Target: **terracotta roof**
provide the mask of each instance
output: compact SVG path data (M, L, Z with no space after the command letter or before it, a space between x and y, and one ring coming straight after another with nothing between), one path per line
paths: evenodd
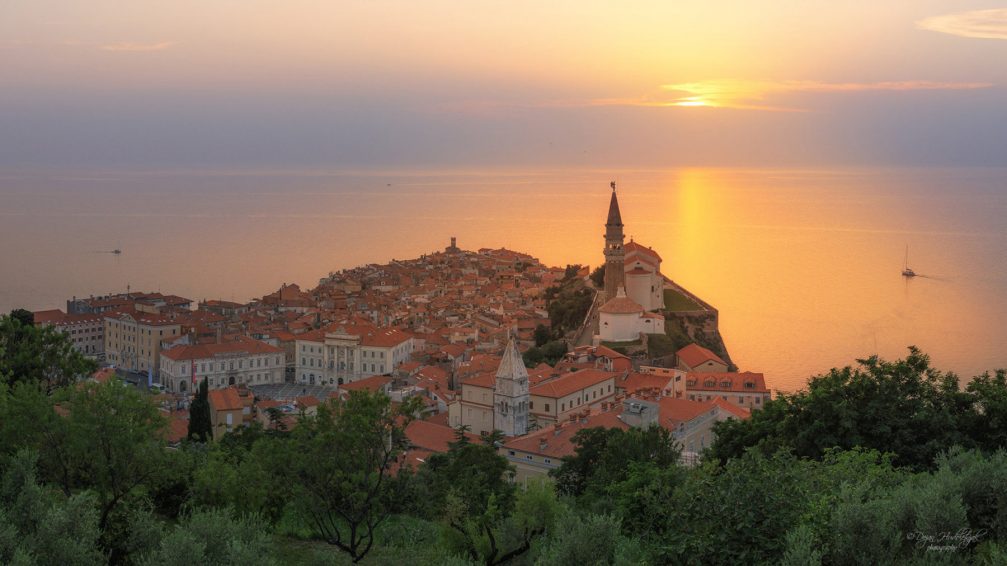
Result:
M196 345L181 345L162 351L161 356L177 361L182 360L192 360L212 358L222 354L241 354L250 355L283 353L283 349L249 338L245 338L240 340L232 342L200 344Z
M630 372L625 379L617 380L616 385L619 388L624 390L629 394L642 390L649 389L658 389L663 391L668 385L673 380L674 376L666 375L648 374L635 372Z
M451 427L433 422L421 420L414 420L407 425L405 433L413 447L428 450L434 452L447 452L449 448L449 443L454 442L456 437L456 432ZM466 437L473 441L479 442L479 436L466 432Z
M632 240L624 245L624 250L627 256L631 254L638 253L652 256L654 258L658 261L662 261L660 255L653 249L642 245Z
M603 382L608 379L614 378L619 374L615 372L610 372L594 369L587 369L566 374L551 380L546 381L535 386L530 391L531 395L558 399L580 390Z
M243 402L236 388L230 387L223 389L208 390L208 398L211 409L216 411L237 410L243 408Z
M631 428L619 418L621 407L611 411L598 413L588 416L584 424L580 420L570 423L562 423L558 430L555 425L549 426L527 435L510 440L504 444L505 448L556 458L572 455L576 452L576 447L572 440L574 435L580 430L594 427L627 429Z
M605 303L598 311L602 313L613 314L635 314L644 312L643 307L631 299L626 296L624 290L620 287L618 295Z
M690 368L697 367L708 361L713 361L726 366L728 364L713 352L697 344L693 343L686 346L677 351L678 359L684 363Z
M388 384L393 380L389 377L378 375L373 376L340 385L338 389L346 391L365 391L377 392L382 390Z

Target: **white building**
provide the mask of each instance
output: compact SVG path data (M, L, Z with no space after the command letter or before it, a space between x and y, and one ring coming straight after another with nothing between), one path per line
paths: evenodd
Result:
M664 317L658 314L647 312L640 304L629 298L623 288L619 288L616 297L605 303L599 310L599 339L603 342L629 342L639 339L641 334L664 334Z
M409 359L415 347L415 339L409 334L397 329L358 325L338 325L297 336L295 350L295 374L298 384L340 385L370 376L389 374L398 366Z
M637 243L632 240L624 248L625 254L624 265L625 273L626 293L628 297L643 307L645 311L659 310L664 308L664 278L661 272L661 256L654 250Z
M285 354L282 349L244 336L241 340L232 342L176 346L161 352L160 381L169 392L190 393L201 380L206 379L209 389L221 389L233 385L250 385L279 384L284 382Z

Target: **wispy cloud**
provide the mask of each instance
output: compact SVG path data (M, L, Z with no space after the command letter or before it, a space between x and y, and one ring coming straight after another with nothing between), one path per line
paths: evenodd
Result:
M590 106L689 107L704 107L780 111L803 111L803 109L774 103L772 97L793 93L843 93L877 91L965 90L991 87L991 83L971 82L897 81L864 83L856 82L832 82L797 80L782 81L725 79L663 85L656 92L633 98L620 98L598 99L590 101Z
M165 41L164 42L150 43L124 42L119 42L102 45L98 48L103 51L114 52L153 52L166 50L173 46L175 42Z
M1007 39L1007 8L1001 8L955 13L927 18L917 22L917 28L971 38L998 39Z

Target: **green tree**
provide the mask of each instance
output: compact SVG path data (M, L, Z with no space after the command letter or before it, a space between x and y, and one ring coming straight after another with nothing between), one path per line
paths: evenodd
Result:
M604 263L598 267L591 273L590 278L596 288L600 289L604 287L604 283L606 267Z
M173 566L188 566L194 564L210 564L226 566L242 566L248 564L259 564L267 566L278 563L274 557L275 549L266 524L255 515L235 516L230 509L212 509L192 512L173 528L163 535L158 544L142 555L137 562L142 565Z
M71 383L94 372L97 368L96 362L86 358L75 350L69 337L50 326L38 327L26 322L27 316L10 316L0 317L0 375L10 384L21 382L39 382L49 391Z
M930 368L928 356L911 347L909 356L903 360L887 362L874 357L859 361L858 368L834 369L827 374L812 378L806 391L780 397L744 421L718 423L715 428L716 439L710 454L722 461L739 455L750 446L762 446L767 454L783 446L801 457L819 459L831 448L865 447L892 453L896 464L921 469L931 467L937 454L955 445L972 445L973 441L963 432L962 421L967 418L968 396L959 390L957 376Z
M190 406L188 429L188 438L203 442L212 439L212 424L208 399L208 385L207 380L205 377L200 383L197 393Z
M556 479L557 490L564 495L581 496L588 492L597 497L603 496L610 485L626 480L633 463L652 463L661 467L675 466L679 460L680 449L666 428L653 426L646 429L632 428L625 430L614 428L609 429L597 427L579 430L572 439L576 447L574 455L564 457L562 465L551 473Z
M34 315L32 312L22 308L11 310L10 317L20 322L24 326L34 326Z
M346 401L336 400L320 406L316 416L303 418L291 434L289 441L276 444L287 448L277 450L273 457L285 466L287 472L278 480L291 483L301 512L308 519L315 535L349 555L354 562L360 561L372 549L376 529L392 514L397 500L405 490L405 482L392 474L399 456L409 444L403 430L418 408L411 401L394 408L386 395L354 391Z
M99 527L103 533L103 545L112 551L112 561L122 559L118 529L128 529L128 518L122 507L143 492L165 468L164 434L165 420L150 399L119 380L113 379L106 383L86 383L60 391L56 397L57 404L65 414L66 436L64 445L59 447L43 447L42 451L59 450L51 459L60 461L60 467L71 470L69 476L75 485L92 490L96 494L99 513ZM113 518L122 523L113 526Z
M44 564L95 565L106 563L98 544L98 521L93 494L86 492L66 497L50 490L38 482L36 471L36 453L22 450L14 457L4 473L0 487L0 562L7 564Z
M551 337L551 333L547 327L542 324L536 326L534 333L535 346L542 346L548 342Z
M542 566L600 566L620 563L618 554L623 537L619 520L615 516L590 514L584 515L567 511L558 521L557 527L544 544L543 549L535 563Z

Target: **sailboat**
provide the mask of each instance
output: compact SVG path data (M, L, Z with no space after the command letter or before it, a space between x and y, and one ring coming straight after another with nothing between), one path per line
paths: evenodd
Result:
M908 246L907 244L905 253L904 268L901 274L905 277L915 277L916 273L908 266Z

